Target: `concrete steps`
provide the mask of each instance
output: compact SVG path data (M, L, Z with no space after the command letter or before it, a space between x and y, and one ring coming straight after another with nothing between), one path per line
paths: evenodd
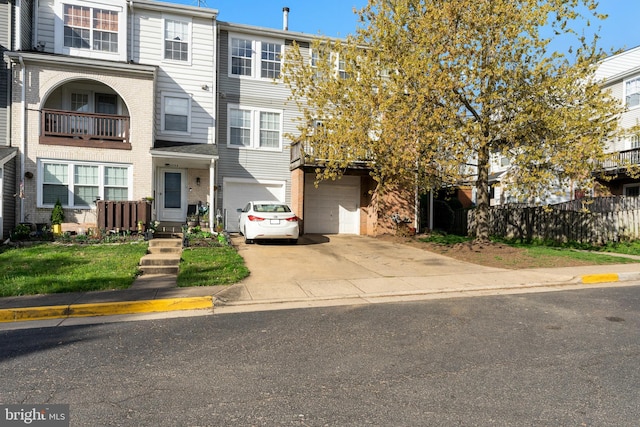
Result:
M182 237L175 237L169 238L154 238L149 241L149 246L147 255L143 256L140 261L140 269L144 275L177 275L179 270L179 266L182 250Z

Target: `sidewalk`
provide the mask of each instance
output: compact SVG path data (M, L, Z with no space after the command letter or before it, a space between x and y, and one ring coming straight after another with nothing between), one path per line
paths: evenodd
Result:
M364 304L436 298L445 298L474 295L501 294L575 289L590 286L624 286L625 282L640 281L640 264L618 264L614 265L547 269L509 270L479 267L477 272L462 274L456 269L445 272L439 270L433 275L316 280L266 281L255 278L230 286L179 288L175 287L175 278L159 275L143 276L128 290L59 294L0 298L0 324L37 320L192 310L204 310L217 313L227 313L338 305Z

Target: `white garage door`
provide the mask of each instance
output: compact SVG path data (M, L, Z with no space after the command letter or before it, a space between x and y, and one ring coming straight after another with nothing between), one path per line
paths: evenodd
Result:
M304 226L305 233L338 234L360 234L360 211L359 207L360 197L360 177L354 176L344 176L338 181L322 181L316 189L314 182L314 174L305 177Z
M285 201L285 192L286 182L277 182L237 181L225 180L223 184L223 208L226 214L226 230L232 232L238 232L238 220L239 214L238 209L242 209L249 201L256 200L277 200L283 202Z

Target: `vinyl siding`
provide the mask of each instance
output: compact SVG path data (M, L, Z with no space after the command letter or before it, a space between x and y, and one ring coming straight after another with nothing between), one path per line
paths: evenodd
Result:
M176 61L165 61L163 57L164 49L163 16L161 12L144 10L136 13L134 34L135 46L133 54L134 62L158 66L156 93L156 113L155 122L157 139L179 142L200 143L208 143L215 142L214 131L215 95L212 91L214 87L215 61L213 20L194 17L182 17L171 14L167 15L169 18L191 20L190 59L183 63ZM184 95L191 98L191 130L189 135L166 133L162 131L162 93ZM205 84L208 89L202 89Z
M291 91L281 82L276 83L270 80L229 77L229 32L221 31L218 45L219 51L219 86L218 91L222 94L219 100L218 120L219 152L220 159L218 165L219 175L223 177L244 178L259 180L270 180L287 181L286 200L290 204L291 183L290 176L290 148L291 142L285 135L289 133L296 133L296 117L300 117L295 102L287 100ZM276 151L229 148L227 131L228 121L228 108L229 104L239 105L245 107L280 111L282 115L282 150ZM247 35L242 37L256 40L255 36ZM285 45L284 38L280 42Z
M3 228L2 238L3 240L9 237L9 233L17 223L16 210L16 202L17 198L13 196L17 193L16 178L17 173L16 168L17 156L0 167L3 171L3 187L0 194L3 196L3 210L2 214Z
M0 27L0 61L0 146L5 146L9 145L8 130L9 119L8 114L10 100L9 87L10 71L8 63L4 57L4 52L11 49L11 34L12 30L11 19L11 9L12 5L5 0L0 0L0 23L4 23Z

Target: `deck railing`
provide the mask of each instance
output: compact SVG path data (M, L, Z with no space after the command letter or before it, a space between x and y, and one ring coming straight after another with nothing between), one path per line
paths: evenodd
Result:
M601 167L606 170L622 168L632 165L640 164L640 149L636 148L636 149L625 150L614 153L613 158L602 163Z
M85 140L92 140L113 141L125 143L129 143L130 120L129 116L88 113L81 113L70 111L47 109L41 110L41 122L42 136L46 138L75 138Z

